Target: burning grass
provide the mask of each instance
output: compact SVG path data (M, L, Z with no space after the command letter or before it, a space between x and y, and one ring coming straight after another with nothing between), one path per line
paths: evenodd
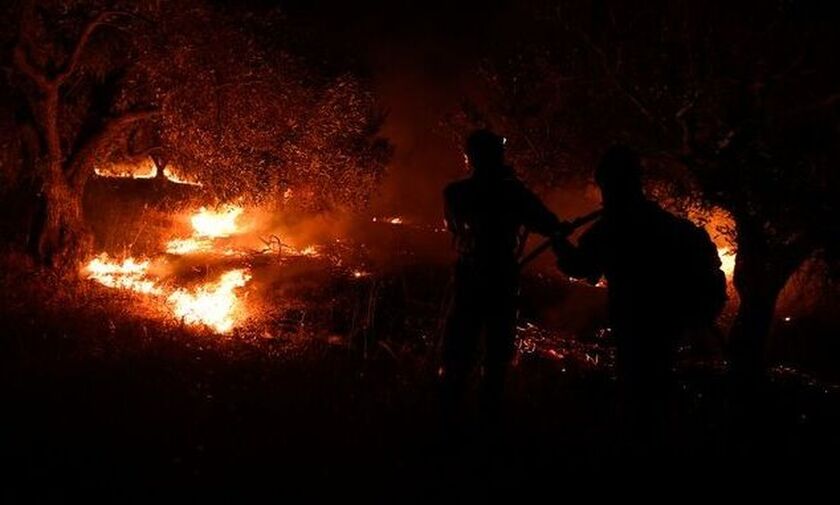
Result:
M146 304L156 306L158 312L189 326L204 327L220 334L227 334L250 323L258 322L271 312L271 305L285 305L275 297L278 290L273 281L297 259L317 262L315 268L337 270L338 276L359 280L368 273L338 238L325 244L308 244L281 238L287 236L273 227L273 220L266 210L227 204L213 208L204 206L176 217L174 226L168 237L163 233L161 237L161 252L134 256L113 257L103 252L90 259L82 268L82 276L108 288L138 294ZM179 231L179 223L189 230L189 235Z
M216 240L244 232L237 222L244 209L238 206L228 205L214 211L203 207L190 216L193 232L192 237L171 239L166 245L167 255L156 257L157 275L150 270L151 259L137 259L130 257L119 260L112 260L104 253L90 260L83 269L83 275L109 288L128 290L147 295L158 302L165 304L173 316L187 325L202 325L221 333L228 333L248 317L247 305L240 290L246 286L252 277L248 268L236 268L225 271L217 278L199 284L191 288L179 286L174 281L166 282L161 274L175 270L174 264L167 256L183 256L201 253L218 253L226 256L231 249L217 245Z

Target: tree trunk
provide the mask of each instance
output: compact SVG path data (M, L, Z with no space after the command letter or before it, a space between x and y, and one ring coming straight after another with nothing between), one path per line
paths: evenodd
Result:
M746 381L745 384L753 384L762 380L766 371L766 346L772 325L777 299L789 278L807 257L806 249L781 246L771 247L766 237L759 233L747 233L745 227L739 225L738 242L738 251L733 282L740 299L739 310L730 333L730 348L732 363L732 370L738 380Z
M83 220L81 194L62 179L50 178L43 186L39 199L31 244L34 254L42 263L63 271L75 270L78 262L92 245L92 238Z
M752 286L747 289L738 289L740 300L740 306L730 334L732 369L737 377L749 382L761 381L766 369L766 345L772 324L776 304L781 288L757 288L760 282L745 281Z

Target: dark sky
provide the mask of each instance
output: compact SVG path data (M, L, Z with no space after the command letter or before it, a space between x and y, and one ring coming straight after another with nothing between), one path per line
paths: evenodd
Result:
M375 204L381 212L395 211L428 219L436 218L440 211L440 192L448 180L463 174L463 157L451 140L441 136L439 123L445 113L457 106L471 87L472 71L488 47L514 36L513 26L519 17L517 3L506 1L432 1L318 2L294 0L279 3L291 22L305 26L326 47L358 61L371 71L376 91L389 114L384 133L395 146L395 154L381 196Z

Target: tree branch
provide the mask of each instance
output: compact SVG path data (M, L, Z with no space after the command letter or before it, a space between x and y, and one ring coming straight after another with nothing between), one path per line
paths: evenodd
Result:
M611 67L609 58L603 49L593 42L586 32L580 29L575 30L588 47L598 56L602 67L606 75L616 88L625 95L628 100L636 107L643 116L658 127L664 132L667 132L667 128L658 120L644 103L629 89L622 83L617 74Z
M840 93L834 93L824 98L818 102L807 105L796 109L791 112L788 116L799 116L823 111L830 110L840 104Z
M66 176L72 186L78 189L82 189L93 168L93 162L95 157L100 154L103 149L127 128L138 122L158 116L161 112L156 109L141 109L127 112L106 121L99 130L90 137L70 158L66 168Z
M24 29L28 27L27 19L32 15L34 7L33 2L24 2L20 13L20 17L18 21L18 33L12 56L14 65L18 70L35 83L39 90L43 91L49 87L50 83L48 78L43 69L39 68L31 62L29 53L25 43L30 39L24 36L27 31Z
M14 62L17 69L33 81L40 90L45 90L51 87L52 83L44 72L31 63L27 52L24 48L21 40L16 45L13 51Z
M87 22L75 44L70 56L65 64L55 77L54 80L60 86L68 77L74 73L77 68L82 55L90 39L96 28L106 23L109 18L116 15L128 15L128 13L117 11L103 11Z
M695 107L697 99L696 93L695 96L681 107L675 114L675 119L681 130L681 139L680 154L684 156L690 155L694 152L695 132L692 124L687 116Z

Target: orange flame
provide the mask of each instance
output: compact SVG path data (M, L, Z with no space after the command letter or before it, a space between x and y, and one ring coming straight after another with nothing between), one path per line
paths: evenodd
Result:
M145 179L150 179L156 177L158 171L157 166L153 159L147 157L134 162L128 162L114 163L104 166L98 166L94 168L95 174L102 177L124 178Z
M178 184L190 185L195 186L202 186L202 184L195 180L187 177L181 174L176 170L169 166L166 166L163 170L163 175L171 182Z
M301 256L318 257L320 254L318 247L313 245L309 245L301 249L294 249L294 253Z
M141 293L158 295L162 293L162 289L153 281L147 278L147 273L150 261L146 260L139 262L131 257L124 259L121 263L110 260L106 253L91 260L86 266L87 277L107 287L125 289Z
M166 252L175 255L183 255L198 252L204 252L212 250L212 244L209 240L192 238L185 239L173 239L166 243Z
M239 295L239 289L247 285L252 276L248 268L241 268L226 271L216 280L187 288L162 281L161 277L150 275L150 261L131 258L119 261L111 260L104 254L91 260L83 269L86 276L110 288L128 290L148 295L185 324L205 326L219 333L227 333L251 315L245 302ZM249 221L246 227L239 221L245 210L241 207L229 204L216 209L202 208L187 216L192 228L192 236L172 239L165 244L166 253L184 255L199 253L230 256L247 254L247 250L236 249L226 238L240 235L248 228L254 227L254 221ZM319 245L293 246L284 244L278 240L280 247L277 253L287 253L298 256L319 257L322 253ZM358 270L354 275L357 279L369 274Z
M182 289L177 290L169 295L167 299L175 315L187 324L194 325L205 325L221 333L228 333L245 315L245 309L234 290L245 286L251 277L247 270L237 269L225 272L217 282L202 285L192 292Z
M209 210L203 207L189 218L193 229L193 235L189 238L178 238L168 241L166 245L166 252L177 255L182 255L191 253L212 251L214 247L212 240L216 238L223 238L242 232L237 220L244 210L241 206L227 205L217 211Z
M728 281L731 281L734 272L736 256L734 251L733 251L728 247L718 247L717 251L721 262L721 269L724 273Z
M221 237L228 237L239 231L236 221L243 211L242 207L231 205L227 205L218 211L207 210L204 206L194 215L190 218L196 236L216 238Z
M121 262L111 260L105 253L89 261L86 267L87 277L109 288L122 289L157 297L166 295L166 301L173 314L185 323L191 325L205 325L220 333L228 333L247 316L246 311L235 290L246 285L251 278L250 273L244 269L231 270L222 275L218 281L204 284L191 291L184 289L178 289L169 293L148 275L149 260L138 261L131 257L125 259Z

